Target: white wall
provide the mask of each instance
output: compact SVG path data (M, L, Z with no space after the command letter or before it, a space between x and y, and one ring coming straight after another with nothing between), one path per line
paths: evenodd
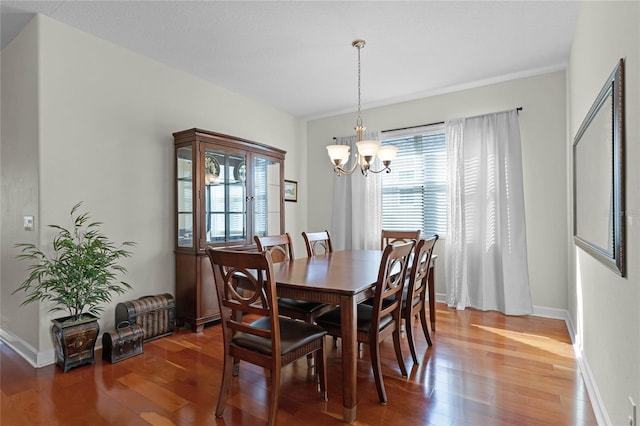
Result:
M24 273L12 266L16 251L13 247L13 242L38 243L39 231L24 231L21 227L24 214L36 215L36 225L39 221L38 206L38 91L37 78L38 74L37 39L37 26L33 20L2 52L1 57L1 178L2 185L1 200L1 268L0 315L1 324L11 324L8 328L13 334L3 334L3 338L13 340L19 335L22 339L18 349L24 352L33 352L39 345L38 321L39 309L38 305L30 305L18 310L16 308L23 300L22 295L11 295L15 285L4 285L4 283L18 283L24 280Z
M557 309L567 309L567 262L566 243L567 225L566 221L567 209L566 187L565 73L560 71L543 75L515 80L364 111L362 115L364 124L370 130L382 130L431 123L459 117L465 117L523 107L519 115L521 128L528 252L531 292L534 305ZM334 177L325 147L332 142L332 137L352 134L356 117L354 113L310 121L308 125L308 192L314 196L309 201L308 225L310 229L331 229L333 181ZM444 300L445 288L444 263L444 241L435 246L439 259L436 268L436 291L439 300Z
M305 182L301 164L305 154L305 124L294 117L191 76L43 16L37 16L28 31L37 30L38 121L31 115L17 115L12 122L2 122L18 134L21 127L39 126L37 156L28 161L16 155L3 156L3 163L14 163L17 168L27 168L29 176L36 176L40 189L36 207L11 206L13 217L34 213L41 232L40 243L48 242L52 233L42 225L53 223L68 224L68 212L74 204L82 200L93 219L104 222L104 232L116 242L131 240L137 243L133 257L123 263L129 269L126 279L135 289L117 298L105 309L100 323L103 330L113 327L115 303L145 295L167 292L174 293L173 216L173 132L196 127L254 140L286 150L285 178ZM27 238L17 227L21 225L13 220L6 224L8 238L3 241L2 295L9 293L20 283L15 278L24 274L24 265L14 259L13 243ZM295 203L286 203L286 229L297 236L306 226L306 202L302 199ZM27 313L14 305L3 306L2 329L28 339L13 318L24 319ZM39 353L51 349L50 320L55 316L42 314L39 320L39 338L35 346ZM16 55L2 54L3 67L17 57L34 55L32 44L16 48ZM5 151L10 152L26 142L33 144L33 135L27 142L20 134ZM16 84L21 78L18 72L6 77L3 71L2 86ZM15 182L18 194L27 183ZM27 64L18 64L14 66L23 72ZM29 92L30 86L19 90Z
M635 222L640 221L640 192L636 189L640 178L640 170L637 165L640 157L640 85L638 79L640 75L640 2L584 2L581 7L571 54L568 74L569 138L566 149L570 149L574 136L603 85L619 59L625 57L626 181L626 254L627 278L621 278L582 250L576 248L569 234L570 264L569 310L577 331L577 345L585 364L593 403L601 414L600 423L620 425L627 424L631 409L627 397L632 396L636 404L640 404L640 272L638 258L640 251L640 229Z

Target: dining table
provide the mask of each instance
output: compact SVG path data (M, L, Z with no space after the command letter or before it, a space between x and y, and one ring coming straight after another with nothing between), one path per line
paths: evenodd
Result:
M341 319L342 356L343 420L350 423L356 419L357 401L357 376L358 346L356 329L357 319L357 304L373 296L383 251L373 250L345 250L332 252L325 255L306 258L301 258L286 262L277 263L273 265L278 296L302 300L340 305ZM430 306L433 313L432 302L433 282L430 273ZM432 326L435 330L435 315L431 316Z

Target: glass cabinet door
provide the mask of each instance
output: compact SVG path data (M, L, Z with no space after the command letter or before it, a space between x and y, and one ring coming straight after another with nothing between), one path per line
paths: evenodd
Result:
M253 217L253 233L258 236L276 235L281 233L281 176L280 171L281 163L268 158L253 156L253 195L252 199Z
M187 146L177 148L177 162L176 166L177 174L177 233L178 239L177 243L178 247L193 247L193 175L192 171L193 161L193 155L191 146Z
M224 242L245 241L247 237L246 217L247 218L246 156L242 154L236 154L209 148L205 148L204 155L204 228L205 244L212 244Z

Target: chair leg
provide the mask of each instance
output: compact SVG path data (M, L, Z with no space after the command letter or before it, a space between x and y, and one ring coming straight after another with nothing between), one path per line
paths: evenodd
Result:
M239 374L239 365L240 361L238 358L234 358L233 361L233 370L232 368L233 373L232 373L234 377L237 377Z
M393 332L393 338L395 351L397 360L400 367L401 371L403 377L407 377L408 375L403 356L402 356L400 340L400 331L396 328Z
M408 343L413 360L414 364L419 364L416 352L414 339L413 332L413 318L409 319L411 320L406 320L406 334Z
M225 408L230 386L230 383L233 373L235 362L234 358L226 354L224 360L223 372L219 395L216 408L216 417L222 417Z
M315 352L315 356L316 362L315 362L318 378L321 396L322 401L328 401L327 385L326 362L326 356L325 343L323 338L322 343L321 349Z
M387 404L387 398L382 375L381 371L381 367L379 346L379 342L375 341L370 341L370 355L374 376L379 398L381 404Z
M276 419L278 410L279 396L280 381L281 377L280 367L278 364L271 372L271 377L269 389L269 404L268 425L273 426L277 424Z
M425 310L424 308L420 310L419 315L423 331L427 342L429 347L433 346L430 336L429 329L426 316L426 308Z
M315 355L316 354L312 353L307 355L307 364L308 368L313 368L314 366L314 357ZM310 324L315 324L315 320L314 320L313 316L305 316L304 321Z

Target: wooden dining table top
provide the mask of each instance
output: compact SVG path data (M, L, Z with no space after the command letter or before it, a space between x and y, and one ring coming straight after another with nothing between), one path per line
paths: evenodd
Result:
M345 251L336 251L325 255L306 258L300 258L293 261L274 264L274 274L278 287L305 288L312 287L315 291L346 295L353 295L365 291L376 283L383 251L373 250L347 250Z

